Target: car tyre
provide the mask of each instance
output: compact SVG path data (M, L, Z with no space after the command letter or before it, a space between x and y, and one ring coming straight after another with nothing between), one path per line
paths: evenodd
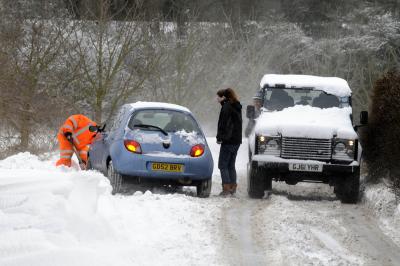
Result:
M360 185L360 175L358 171L357 172L350 174L341 182L338 185L335 189L335 191L338 197L341 201L342 203L355 204L358 202Z
M265 170L262 169L253 163L252 162L249 166L247 177L247 188L249 197L258 199L263 198L263 197L265 193L265 189L268 189L267 186L270 185L267 181L265 173ZM272 184L272 182L270 179L270 183Z
M110 181L112 188L112 194L114 195L121 192L123 178L121 174L117 173L113 165L112 161L110 161L108 167L108 177Z
M212 184L212 180L210 179L206 179L208 180L202 180L196 187L197 196L201 198L206 198L210 196Z

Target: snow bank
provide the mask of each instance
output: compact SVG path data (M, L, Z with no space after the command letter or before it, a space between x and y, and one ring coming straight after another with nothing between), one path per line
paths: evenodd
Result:
M317 90L321 90L326 92L326 93L335 95L340 97L351 96L351 90L346 80L340 78L334 77L325 77L306 75L287 75L265 74L260 83L261 88L268 84L269 86L273 87L277 84L285 84L285 88L291 88L312 87Z
M363 197L363 202L368 208L372 210L377 217L379 221L379 225L383 232L392 239L396 244L400 246L400 234L399 230L400 226L400 204L397 206L395 196L392 190L383 183L378 183L380 184L366 185Z
M21 153L0 161L0 265L113 265L203 265L216 264L217 252L213 234L207 225L214 221L220 206L219 200L213 199L201 199L180 194L157 195L150 192L114 196L110 194L111 189L108 179L96 171L82 171L72 168L54 167L55 160L43 161L37 157L28 153Z
M28 152L24 152L16 155L11 156L5 159L0 161L0 169L44 169L42 168L51 169L56 169L55 165L53 162L49 161L43 161L39 159L40 158L35 155L31 154Z
M338 138L353 139L357 139L357 135L352 126L350 116L352 112L351 107L341 108L331 108L321 109L316 107L295 105L296 106L283 109L282 111L270 112L263 112L258 119L255 129L256 134L261 134L270 136L274 136L281 134L286 137L300 137L311 138L330 139L336 134Z

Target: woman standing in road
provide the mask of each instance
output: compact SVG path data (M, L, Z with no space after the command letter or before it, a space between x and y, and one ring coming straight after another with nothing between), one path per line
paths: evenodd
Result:
M237 183L237 176L235 166L236 157L239 147L242 142L242 116L241 111L242 107L235 92L230 88L217 91L217 100L221 105L221 109L218 122L217 143L221 145L218 164L221 173L222 185L223 190L220 195L224 196L236 193Z

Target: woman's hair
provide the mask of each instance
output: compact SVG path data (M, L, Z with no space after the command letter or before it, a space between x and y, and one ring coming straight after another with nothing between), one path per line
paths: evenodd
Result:
M226 88L228 89L221 89L217 91L217 95L220 97L224 97L224 95L226 99L232 103L237 102L239 101L238 97L234 90L230 88Z
M220 97L223 98L221 97L225 96L225 89L222 89L218 90L216 94Z
M232 103L240 101L238 99L238 97L236 93L235 93L233 89L229 88L228 88L224 90L224 96Z

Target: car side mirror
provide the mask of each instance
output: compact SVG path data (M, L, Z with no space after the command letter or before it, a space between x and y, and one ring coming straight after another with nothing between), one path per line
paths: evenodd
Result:
M249 119L254 119L255 117L255 107L252 105L248 105L246 111L246 117Z
M368 112L366 111L361 111L360 116L360 124L363 125L367 125L368 123Z

